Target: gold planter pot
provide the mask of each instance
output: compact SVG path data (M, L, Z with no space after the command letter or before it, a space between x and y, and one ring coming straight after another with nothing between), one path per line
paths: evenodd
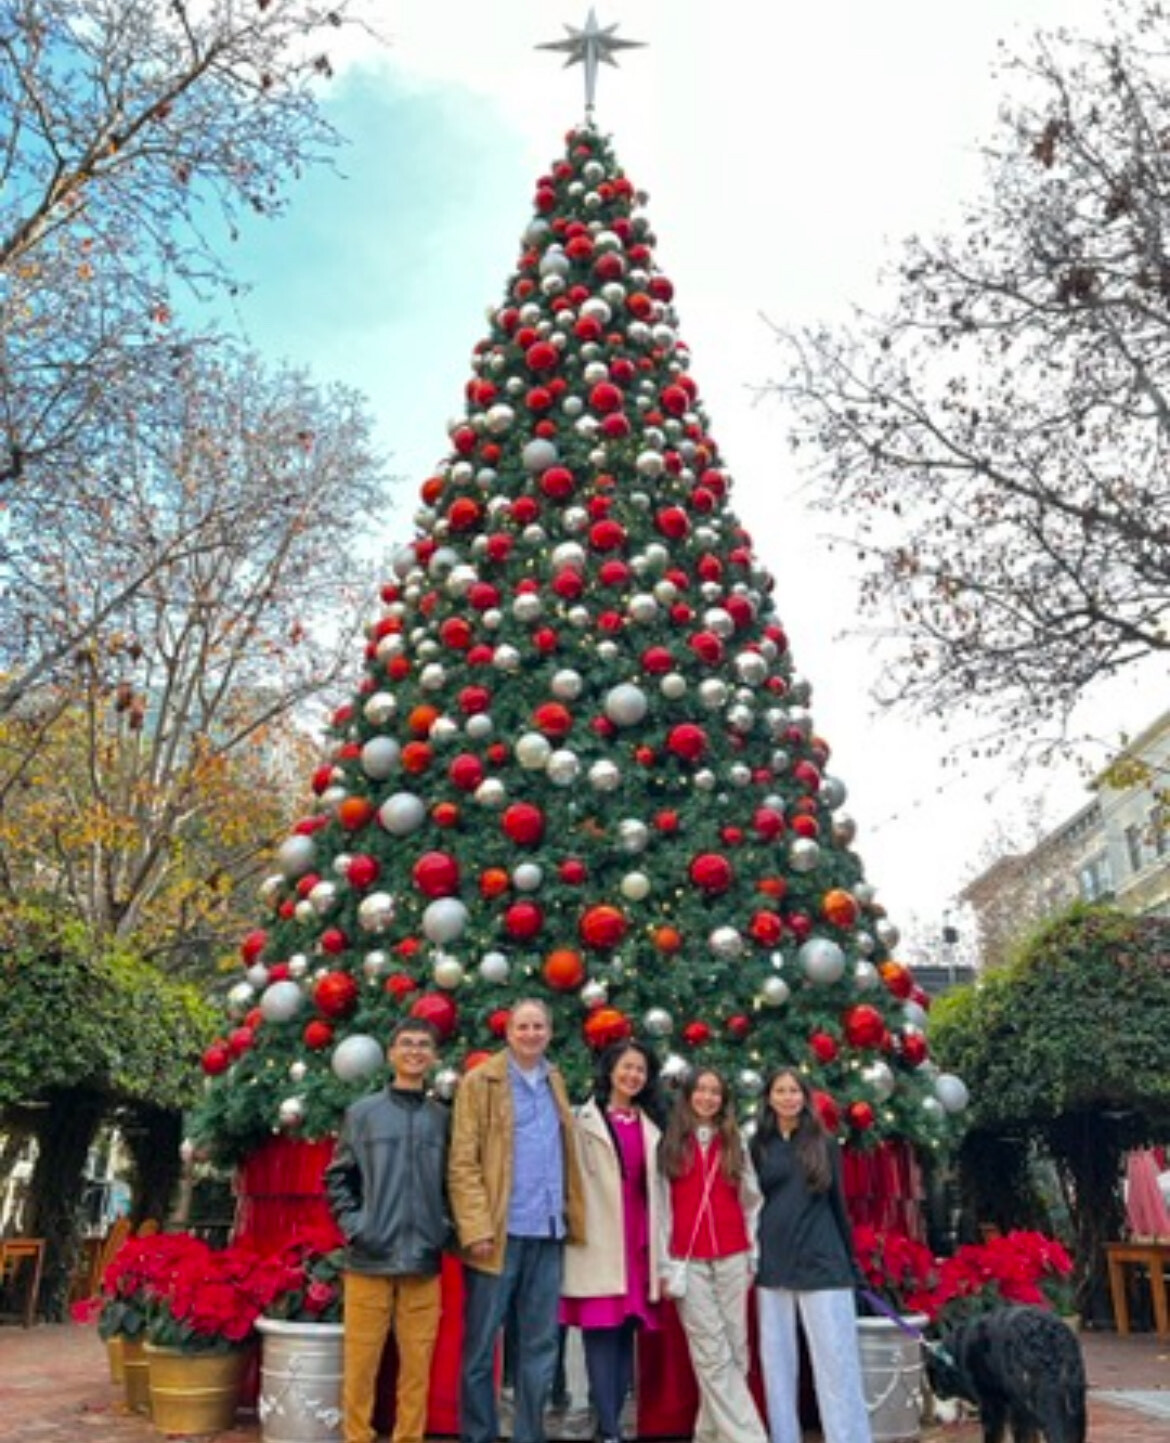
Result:
M151 1414L155 1426L165 1433L188 1434L207 1434L225 1431L233 1426L246 1354L244 1349L236 1349L227 1353L192 1353L146 1344L146 1354L149 1359Z
M126 1406L131 1411L150 1415L149 1364L143 1341L121 1338L122 1382Z
M106 1347L110 1379L111 1383L122 1386L124 1379L123 1356L123 1339L121 1335L115 1334L106 1339Z

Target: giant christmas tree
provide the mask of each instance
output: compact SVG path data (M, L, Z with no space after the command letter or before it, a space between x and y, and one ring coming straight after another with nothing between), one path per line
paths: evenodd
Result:
M594 1050L631 1032L654 1043L670 1076L699 1061L724 1068L749 1113L770 1065L796 1061L810 1073L827 1119L849 1143L895 1137L936 1144L964 1091L957 1079L935 1077L923 1035L923 1002L854 852L843 784L833 776L773 600L773 582L731 506L732 474L713 438L642 202L606 140L590 123L569 133L564 154L539 181L517 268L473 358L463 418L451 429L449 458L422 485L416 537L398 553L366 646L364 675L352 701L334 715L329 758L314 776L315 807L278 850L277 871L262 888L264 923L242 940L243 977L229 992L230 1025L203 1060L211 1080L198 1128L223 1156L243 1156L276 1131L313 1139L334 1130L345 1102L381 1081L383 1043L393 1022L408 1014L430 1018L445 1039L442 1091L500 1041L506 1009L520 995L545 997L557 1018L553 1054L582 1090Z

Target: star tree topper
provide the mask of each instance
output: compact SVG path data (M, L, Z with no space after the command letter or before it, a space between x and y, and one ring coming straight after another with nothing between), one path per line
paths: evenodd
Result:
M645 43L619 39L615 35L617 24L602 27L598 25L595 10L591 8L584 28L580 29L566 24L562 27L569 33L567 39L539 44L536 48L567 53L565 67L580 63L584 65L586 93L586 119L591 121L595 104L596 86L599 63L603 62L616 68L618 64L613 52L630 48L643 48Z

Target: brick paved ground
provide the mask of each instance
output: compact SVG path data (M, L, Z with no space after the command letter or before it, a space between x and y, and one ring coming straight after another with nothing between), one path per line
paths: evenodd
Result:
M14 1326L0 1327L0 1440L13 1443L157 1443L161 1436L144 1417L126 1413L119 1391L109 1382L104 1350L93 1328L70 1325L43 1325L26 1331ZM1090 1443L1170 1443L1170 1345L1144 1333L1121 1339L1112 1334L1083 1334L1090 1384ZM924 1443L979 1443L981 1431L974 1421L928 1429ZM242 1418L235 1429L216 1436L216 1443L258 1443L256 1421Z

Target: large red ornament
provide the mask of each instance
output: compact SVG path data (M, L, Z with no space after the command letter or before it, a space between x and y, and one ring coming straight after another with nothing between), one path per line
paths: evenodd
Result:
M380 865L374 857L359 853L352 857L345 874L348 881L355 888L364 889L373 883L380 874Z
M244 964L249 966L257 960L267 945L268 933L260 928L247 933L240 944L240 952Z
M458 861L450 854L438 851L424 853L416 862L412 872L414 884L425 896L432 898L451 896L459 890L460 874Z
M689 875L692 882L709 895L718 895L728 891L735 879L734 871L729 861L719 853L704 853L695 857L690 864Z
M573 719L571 712L560 702L547 702L537 707L533 715L534 724L545 736L555 740L564 739L572 729Z
M840 1113L837 1103L830 1094L820 1090L814 1090L812 1096L813 1104L816 1109L822 1123L830 1133L835 1133L839 1130L840 1122Z
M907 1064L914 1067L921 1065L927 1058L929 1049L926 1040L920 1032L909 1032L902 1035L900 1045L902 1057Z
M691 723L683 723L672 728L668 734L666 743L668 750L681 759L690 762L698 761L705 754L708 743L707 735L703 728Z
M484 779L485 771L482 761L472 753L463 753L454 758L448 767L448 776L453 785L463 791L470 792L475 790Z
M820 1063L825 1064L833 1062L838 1055L839 1050L837 1041L829 1034L823 1031L816 1031L809 1037L809 1048Z
M346 933L337 927L324 930L319 938L321 950L329 955L337 956L345 952L349 946L349 939Z
M579 927L580 935L587 945L600 949L608 949L618 946L626 935L628 924L624 913L617 907L602 904L591 907L583 914Z
M885 1023L879 1011L871 1005L863 1003L851 1007L843 1014L842 1023L845 1036L851 1046L857 1048L874 1048L880 1045L885 1032Z
M682 1029L683 1040L692 1047L698 1047L710 1041L711 1031L710 1026L705 1022L696 1020L688 1023Z
M783 922L779 915L773 912L762 910L754 914L749 924L749 932L753 939L764 946L776 946L783 937Z
M516 803L506 808L501 818L502 829L507 837L515 844L521 846L535 846L542 840L544 833L544 814L539 808L529 803Z
M410 1009L411 1016L430 1022L437 1030L441 1039L446 1040L454 1031L457 1018L456 1006L449 993L440 992L424 993L413 1003Z
M880 964L879 971L883 981L891 995L900 1000L905 1000L909 998L914 984L911 969L905 964L891 959Z
M614 1042L622 1040L631 1035L632 1029L630 1021L620 1010L610 1007L600 1007L590 1012L583 1025L583 1033L589 1046L598 1051Z
M543 926L544 916L541 908L535 903L528 901L518 901L509 906L504 915L504 926L510 937L517 939L526 939L538 936Z
M857 1131L866 1131L873 1127L875 1120L875 1114L872 1105L866 1101L856 1101L849 1104L846 1110L846 1116L850 1125Z
M313 1000L318 1010L326 1017L337 1018L345 1016L353 1010L357 1003L359 990L356 980L348 973L335 971L324 974L316 983L313 990Z

